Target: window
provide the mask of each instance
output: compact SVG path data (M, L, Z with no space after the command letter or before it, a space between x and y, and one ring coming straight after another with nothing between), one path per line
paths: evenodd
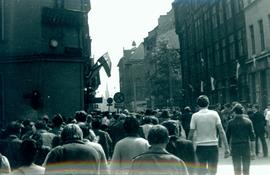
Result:
M235 0L237 1L234 1L234 6L236 15L238 12L239 14L240 8L239 0Z
M219 65L220 63L220 58L219 53L220 55L219 43L216 43L215 46L214 50L215 48L214 52L215 56L215 61L216 65Z
M264 33L263 24L263 20L259 20L258 22L259 26L260 37L261 45L261 51L264 51L265 49Z
M238 54L239 56L243 56L244 52L243 38L243 34L242 30L239 30L237 33L237 38L238 50Z
M256 48L255 42L254 29L253 25L250 25L249 27L250 31L251 45L252 54L254 55L256 53L256 49L255 46Z
M212 22L213 28L216 28L217 26L217 11L216 6L213 6L212 13Z
M230 19L232 16L232 7L231 0L226 0L226 6L225 4L226 10L226 19Z
M224 22L224 14L223 5L223 1L220 1L219 4L219 20L220 24L223 24Z
M270 13L268 16L268 28L269 26L268 31L270 31ZM269 38L270 37L269 34L269 32L267 37Z
M233 60L235 59L235 46L234 35L230 35L229 38L229 49L230 59Z
M205 31L203 32L208 33L210 31L209 18L209 14L207 11L204 15L204 27Z
M222 52L221 59L220 59L222 62L223 63L227 62L226 61L226 39L223 39L221 44L222 46Z
M0 0L0 26L1 24L0 29L0 41L3 41L4 39L4 0Z
M238 0L239 4L239 9L242 10L244 8L244 4L243 0Z

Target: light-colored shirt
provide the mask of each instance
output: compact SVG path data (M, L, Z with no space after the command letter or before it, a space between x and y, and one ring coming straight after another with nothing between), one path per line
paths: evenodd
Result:
M195 141L197 146L211 146L218 145L217 130L217 125L221 125L221 120L217 112L215 111L204 108L197 112L192 115L192 117L190 125L190 129L194 129L196 133Z
M131 165L132 159L140 154L141 154L147 151L149 147L149 144L147 140L143 138L137 137L127 137L123 139L116 143L110 166L111 174L116 174L114 175L123 174L128 174L128 170L130 169Z
M15 175L44 175L45 171L45 168L41 166L39 166L35 164L31 164L30 166L24 166L20 167L17 169L11 172L13 173L10 174Z

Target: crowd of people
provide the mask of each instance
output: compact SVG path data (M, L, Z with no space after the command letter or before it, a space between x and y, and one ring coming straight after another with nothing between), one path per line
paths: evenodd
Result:
M258 105L244 106L237 102L222 106L218 105L213 109L209 107L209 100L206 95L198 96L197 103L198 108L194 111L188 106L181 111L159 110L148 109L140 113L131 113L127 110L117 113L104 112L100 113L87 113L83 111L75 112L74 117L66 119L59 113L51 117L45 116L35 121L26 120L14 121L1 130L0 139L0 174L37 175L49 174L54 175L63 174L118 175L145 175L150 174L161 175L187 175L216 174L219 157L219 149L224 149L225 157L231 156L235 174L241 174L248 175L251 162L256 156L260 156L261 149L264 157L268 157L268 149L266 141L270 118L270 109L260 113Z

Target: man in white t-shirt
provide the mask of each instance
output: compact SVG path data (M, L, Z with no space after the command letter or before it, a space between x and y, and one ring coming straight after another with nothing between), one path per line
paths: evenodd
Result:
M200 171L199 174L206 174L215 175L217 171L218 157L218 145L217 130L223 142L225 147L225 158L229 157L230 152L226 136L224 130L222 126L220 117L216 111L210 110L208 108L209 104L209 100L207 96L202 95L197 98L197 104L199 108L199 111L193 114L191 120L190 127L189 140L193 140L196 145L196 154L198 159ZM193 136L196 131L196 137Z

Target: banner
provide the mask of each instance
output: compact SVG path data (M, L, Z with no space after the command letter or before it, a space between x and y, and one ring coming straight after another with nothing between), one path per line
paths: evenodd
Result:
M240 64L237 59L236 70L236 79L238 79L239 75Z
M201 81L201 92L204 92L204 83L205 82Z
M107 52L96 61L99 62L101 66L103 66L104 69L108 77L112 76L111 75L111 61L108 53Z
M213 77L210 77L211 83L211 90L214 91L215 90L214 79Z

